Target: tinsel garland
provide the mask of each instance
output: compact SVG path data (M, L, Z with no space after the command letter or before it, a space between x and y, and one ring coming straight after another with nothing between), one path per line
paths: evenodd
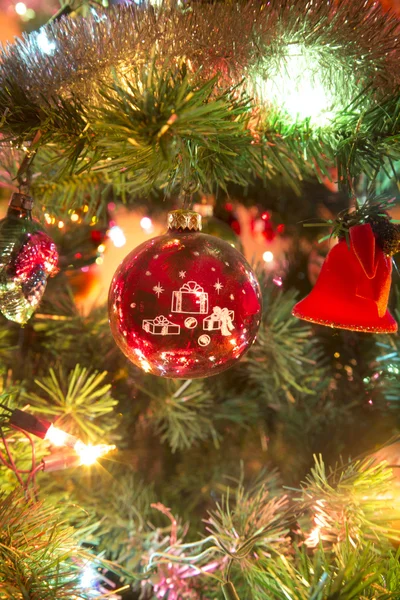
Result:
M41 177L56 179L94 169L112 179L112 184L134 195L161 188L168 195L184 189L214 190L232 181L245 186L253 174L266 179L280 176L295 187L295 182L312 169L326 174L328 165L336 163L340 185L344 186L362 172L372 180L383 166L387 169L400 157L399 128L400 100L399 45L400 23L394 15L385 13L380 3L365 0L289 0L178 3L172 0L156 7L148 3L90 8L89 18L74 13L53 22L0 51L0 130L3 142L0 163L5 165L10 146L22 150L30 145L39 129L41 133L36 164L42 161ZM61 206L65 196L54 201Z
M117 6L105 11L99 8L88 19L65 17L3 49L0 55L0 86L18 87L32 100L40 104L53 97L68 97L72 94L81 101L99 102L96 91L101 83L111 83L113 79L134 81L138 68L154 60L159 68L167 68L185 62L192 77L200 84L219 73L219 85L225 90L243 83L251 97L256 96L260 105L269 105L271 91L263 85L279 71L285 71L285 59L294 51L312 55L313 69L318 65L324 86L329 90L333 103L342 109L370 84L382 96L392 91L400 81L399 63L400 49L397 39L400 29L396 16L384 14L379 2L347 0L273 0L266 2L251 0L247 2L196 3L155 8L150 4Z

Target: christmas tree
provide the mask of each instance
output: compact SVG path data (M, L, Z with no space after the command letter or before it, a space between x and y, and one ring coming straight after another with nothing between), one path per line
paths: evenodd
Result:
M0 598L5 599L244 600L339 600L400 598L400 496L396 467L400 464L399 409L398 274L394 268L400 234L395 220L400 148L400 22L387 3L367 0L293 0L100 4L93 1L64 4L48 24L2 49L0 59L1 183L12 194L7 214L0 223L0 438ZM121 222L131 213L147 232L157 221L160 237L135 239L111 284L109 301L83 311L79 302L108 254L107 245L123 246L130 227ZM264 263L246 262L238 236L241 220L234 211L251 216L248 235L261 236L265 245ZM278 261L268 244L280 236L285 250Z

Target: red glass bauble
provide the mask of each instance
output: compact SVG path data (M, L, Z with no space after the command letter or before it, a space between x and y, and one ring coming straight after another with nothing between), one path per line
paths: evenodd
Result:
M241 225L233 205L231 202L227 202L222 206L217 206L216 209L215 216L227 224L238 237L241 233Z
M111 329L116 342L127 357L146 372L161 376L176 378L199 378L216 374L232 366L252 344L259 328L261 316L261 293L256 277L244 257L227 242L199 232L200 215L190 211L174 211L168 216L170 230L166 234L143 243L128 255L115 273L109 292L109 316Z
M107 235L105 230L91 230L90 232L90 236L92 241L95 245L99 245L103 243L106 239Z
M57 271L58 253L55 245L52 239L43 231L38 230L31 233L27 232L19 250L15 257L13 267L16 277L24 281L28 280L35 269L41 269L46 276L53 275Z
M265 211L260 215L255 216L257 217L252 217L250 223L250 228L253 236L261 236L268 242L272 242L276 236L276 232L271 218L271 214L267 211Z
M331 249L324 263L314 288L308 296L294 306L293 315L304 320L337 328L378 333L392 333L397 331L397 324L387 308L391 282L392 261L377 244L371 225L368 223L351 227L349 231L350 244L344 239Z
M49 276L54 276L57 272L58 254L56 246L49 236L43 231L40 223L32 219L31 212L33 201L29 196L19 193L14 193L11 198L6 218L0 220L0 311L7 319L22 324L26 324L38 306L44 293Z

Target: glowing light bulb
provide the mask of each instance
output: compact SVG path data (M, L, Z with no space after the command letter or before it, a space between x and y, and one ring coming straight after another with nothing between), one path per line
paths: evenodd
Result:
M79 215L77 213L73 213L71 216L71 221L76 222L79 220Z
M322 51L320 48L297 43L288 43L278 61L269 63L261 66L261 73L257 72L254 77L254 83L257 95L266 103L284 113L287 119L294 123L301 121L309 120L316 126L326 126L332 119L344 103L351 87L352 77L349 73L349 90L335 89L332 83L332 73L324 72L324 62L321 58Z
M94 446L89 444L89 446L78 440L74 447L75 452L77 453L80 459L80 464L83 465L90 466L96 463L97 459L115 449L115 445L108 445L102 444Z
M64 227L64 223L63 221L59 221L58 224L58 228L61 229Z
M24 2L18 2L15 6L15 10L18 15L23 16L27 11L27 7Z
M263 260L268 263L270 263L274 260L274 256L272 252L271 251L267 251L263 253Z
M145 232L148 233L150 233L154 230L152 220L148 217L143 217L140 222L140 225Z
M80 586L84 589L90 589L94 587L97 581L97 573L90 565L86 565L83 570L80 579Z
M66 446L74 447L77 442L77 438L58 428L52 425L51 424L46 434L45 439L55 446L59 447Z
M104 244L100 244L97 249L99 253L103 253L105 250L105 246Z
M36 35L36 41L39 48L44 54L52 55L54 52L56 48L56 44L54 41L50 41L45 31L42 28Z
M108 232L108 236L111 240L115 247L119 248L120 247L124 246L126 243L126 238L123 231L119 226L115 225L109 229Z

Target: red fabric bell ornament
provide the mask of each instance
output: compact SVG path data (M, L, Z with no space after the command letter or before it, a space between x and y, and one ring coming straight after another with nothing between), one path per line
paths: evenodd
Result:
M351 330L378 333L393 333L397 331L397 323L387 309L388 298L390 290L392 266L391 257L387 256L377 243L370 223L351 227L349 231L350 247L344 239L339 241L330 251L322 267L321 272L315 286L308 296L294 306L292 313L295 317L322 325Z

